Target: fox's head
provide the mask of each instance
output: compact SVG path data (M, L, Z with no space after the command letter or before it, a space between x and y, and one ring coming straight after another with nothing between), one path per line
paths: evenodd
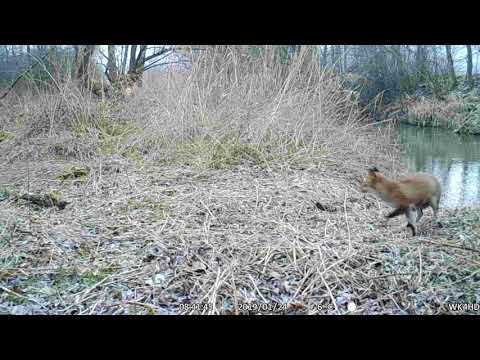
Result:
M377 184L379 180L379 176L381 176L377 167L373 167L368 169L367 175L364 179L361 186L361 192L365 193L370 191L375 190Z

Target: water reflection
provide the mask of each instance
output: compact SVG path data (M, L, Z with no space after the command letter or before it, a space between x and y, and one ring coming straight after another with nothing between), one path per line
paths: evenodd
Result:
M480 206L480 136L463 136L457 135L448 130L433 128L423 128L406 125L399 125L400 142L406 147L405 161L411 171L424 171L434 174L441 182L443 189L443 195L441 201L441 206L451 208L474 205Z

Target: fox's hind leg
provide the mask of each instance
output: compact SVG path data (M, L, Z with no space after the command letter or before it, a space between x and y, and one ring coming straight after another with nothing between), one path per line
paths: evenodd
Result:
M440 196L439 194L439 196L435 196L431 199L430 204L434 214L433 217L434 217L434 221L439 227L443 227L442 223L438 220L437 216L439 208Z
M439 207L439 204L440 198L435 196L435 197L432 198L430 202L430 206L431 206L434 213L434 217L435 221L437 219L437 215Z

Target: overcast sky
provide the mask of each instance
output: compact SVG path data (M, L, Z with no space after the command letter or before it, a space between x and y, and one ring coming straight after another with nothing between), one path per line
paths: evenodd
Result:
M454 57L455 67L456 71L460 73L466 72L466 61L467 51L465 45L459 46L452 46L452 56ZM478 74L479 66L479 61L480 59L479 50L473 48L473 72Z

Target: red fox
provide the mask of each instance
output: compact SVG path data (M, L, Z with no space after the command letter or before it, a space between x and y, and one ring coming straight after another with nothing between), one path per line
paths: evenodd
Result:
M420 220L423 215L423 209L430 206L433 210L435 219L436 219L441 195L441 186L438 180L434 176L424 173L418 173L396 180L389 179L380 173L376 167L368 169L368 173L361 186L361 191L374 193L391 206L396 209L385 217L389 219L405 213L408 220L407 227L411 228L413 237L416 235L416 223Z

